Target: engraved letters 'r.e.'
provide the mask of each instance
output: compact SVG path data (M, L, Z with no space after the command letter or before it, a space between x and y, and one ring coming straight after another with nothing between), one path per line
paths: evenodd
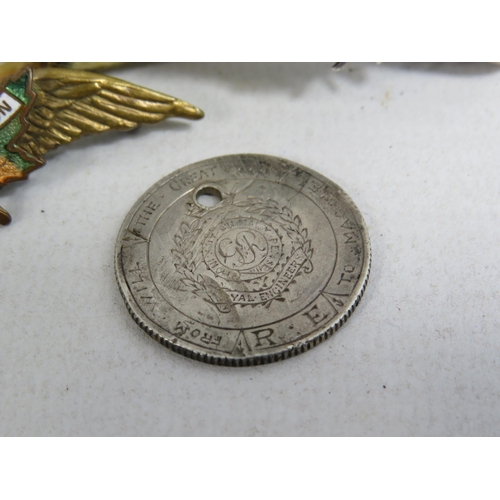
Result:
M274 332L275 331L271 328L267 328L250 332L256 336L256 342L255 347L263 347L268 346L275 345L275 343L271 338L271 337ZM262 344L265 340L267 343Z
M322 321L328 317L328 314L324 314L320 312L317 305L315 304L310 310L302 314L305 316L315 325L318 324Z

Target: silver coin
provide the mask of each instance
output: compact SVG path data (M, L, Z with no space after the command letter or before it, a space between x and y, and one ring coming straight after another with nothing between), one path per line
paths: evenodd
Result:
M338 186L318 173L288 160L269 156L244 154L213 158L181 168L158 182L137 201L123 223L116 243L115 264L118 284L128 310L139 326L160 343L183 355L212 364L239 366L267 363L290 357L303 352L327 338L348 319L361 298L368 280L371 259L368 233L361 214L347 194Z

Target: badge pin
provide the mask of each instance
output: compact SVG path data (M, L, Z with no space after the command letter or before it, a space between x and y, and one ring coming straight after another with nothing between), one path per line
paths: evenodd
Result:
M190 119L201 119L204 115L202 110L182 100L101 74L62 68L32 68L28 66L15 75L8 77L0 83L0 187L8 183L27 179L30 172L46 164L44 156L49 151L85 135L100 133L110 130L131 130L142 124L153 124L170 117L178 117ZM7 211L0 207L0 224L7 224L12 220Z

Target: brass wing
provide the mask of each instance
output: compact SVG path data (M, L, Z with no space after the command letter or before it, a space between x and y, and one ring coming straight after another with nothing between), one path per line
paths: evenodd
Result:
M68 143L84 135L104 132L112 129L123 130L131 130L141 124L152 124L169 117L179 117L191 119L200 119L205 115L200 109L184 101L106 75L60 68L33 69L32 89L36 96L33 106L26 118L28 126L24 133L17 138L15 149L21 153L27 153L39 166L45 163L43 157L47 151Z
M45 163L44 154L62 144L67 144L84 135L100 133L110 130L131 130L141 124L152 124L169 117L199 119L205 116L200 109L184 101L108 76L86 71L55 67L40 68L27 66L17 73L6 78L0 82L0 187L8 183L27 179L30 172ZM0 207L0 225L8 224L11 219L7 211Z

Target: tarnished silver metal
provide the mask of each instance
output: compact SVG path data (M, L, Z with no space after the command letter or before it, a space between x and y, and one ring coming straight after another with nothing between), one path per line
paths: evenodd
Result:
M186 356L209 363L236 366L259 364L280 360L303 352L327 338L348 319L361 298L367 282L370 268L370 247L368 233L360 213L346 193L334 183L314 171L287 160L270 156L245 154L213 158L180 169L158 182L141 197L126 217L118 236L115 258L117 280L128 310L139 326L160 343Z

